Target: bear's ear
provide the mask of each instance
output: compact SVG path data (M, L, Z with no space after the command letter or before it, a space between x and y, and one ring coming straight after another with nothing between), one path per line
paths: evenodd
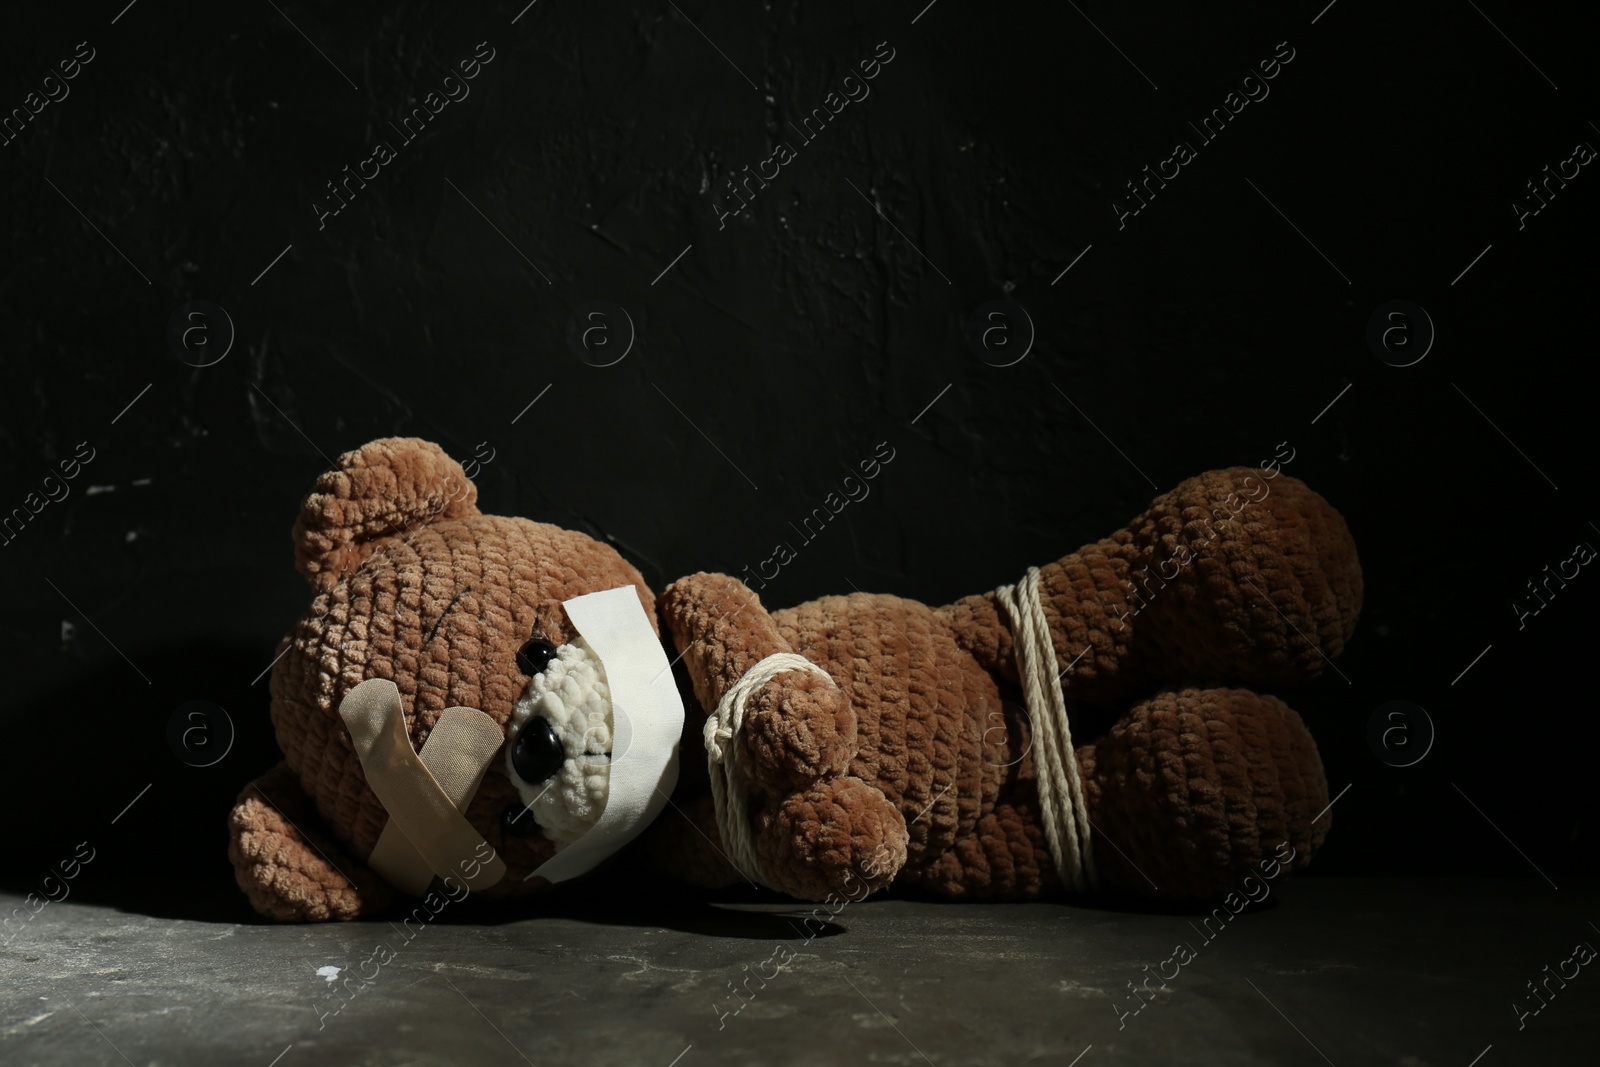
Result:
M385 438L339 456L338 469L323 473L303 503L293 529L297 569L319 594L332 588L387 540L405 535L429 523L477 514L475 485L456 462L436 444L415 438Z

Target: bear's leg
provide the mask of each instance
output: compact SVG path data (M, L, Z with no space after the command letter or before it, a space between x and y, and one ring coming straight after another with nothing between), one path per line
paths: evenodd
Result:
M1229 678L1262 685L1295 683L1318 675L1340 654L1353 633L1362 602L1362 577L1354 542L1341 515L1324 499L1294 477L1238 467L1203 473L1159 497L1125 529L1040 568L1040 599L1067 697L1106 702L1129 700L1161 685L1196 678ZM1013 682L1017 677L1010 616L991 592L971 596L939 609L955 639L991 671Z
M320 817L290 769L282 763L244 788L229 817L229 857L235 869L237 881L258 913L279 921L350 920L382 909L391 901L390 891L383 881L320 833Z
M851 776L828 779L774 802L756 816L754 845L766 878L773 888L802 900L856 900L889 884L905 863L908 835L903 816L878 788Z
M1092 823L1095 861L1103 888L1168 899L1218 898L1232 891L1245 895L1261 891L1250 888L1307 864L1331 825L1327 784L1315 744L1297 713L1276 698L1241 689L1188 689L1161 694L1134 707L1098 743L1076 750Z

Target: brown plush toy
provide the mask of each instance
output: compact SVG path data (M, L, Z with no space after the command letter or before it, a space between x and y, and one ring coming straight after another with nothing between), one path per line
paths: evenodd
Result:
M1314 744L1296 714L1274 698L1239 689L1164 688L1226 682L1280 684L1314 676L1350 636L1362 595L1354 547L1340 515L1301 483L1274 470L1219 470L1181 484L1123 530L1003 589L937 609L890 595L831 597L770 614L738 579L702 573L673 583L658 605L637 571L609 547L579 533L523 519L479 514L473 482L436 444L386 438L344 455L304 501L293 531L297 565L317 597L282 643L271 679L272 719L285 761L244 789L230 817L230 860L253 907L279 921L348 919L373 913L397 896L422 896L431 913L472 891L487 899L527 895L588 871L649 827L647 853L668 873L705 886L752 880L804 899L859 895L895 883L958 898L1025 898L1068 889L1184 898L1222 893L1269 856L1291 870L1305 865L1326 831L1327 790ZM1093 706L1128 709L1101 737L1087 728ZM706 712L683 719L685 700Z
M304 501L293 531L297 567L317 594L311 608L283 640L271 679L271 715L284 761L245 789L230 816L230 855L239 883L258 912L280 921L350 919L382 908L395 894L423 896L433 911L475 889L488 899L531 893L578 873L622 846L664 806L675 782L682 707L660 639L653 596L637 571L611 548L577 532L518 518L481 515L471 479L438 446L414 439L384 439L345 454ZM607 649L610 689L626 702L631 720L618 730L598 671L595 649ZM632 792L624 796L606 768L627 740ZM548 867L559 848L589 834L558 871Z
M835 595L770 614L739 579L702 572L666 588L660 609L708 718L715 790L685 778L679 803L694 825L666 816L650 832L650 847L660 863L693 882L714 886L749 879L804 899L850 898L892 883L955 898L1030 898L1070 888L1174 899L1220 897L1253 872L1301 869L1319 846L1329 825L1327 786L1315 744L1298 715L1278 699L1241 688L1196 688L1224 683L1285 684L1316 676L1349 639L1362 601L1361 575L1352 539L1341 516L1321 497L1274 465L1207 472L1162 496L1125 528L1031 573L1019 585L936 608L891 595ZM1101 737L1086 735L1086 708L1125 709Z

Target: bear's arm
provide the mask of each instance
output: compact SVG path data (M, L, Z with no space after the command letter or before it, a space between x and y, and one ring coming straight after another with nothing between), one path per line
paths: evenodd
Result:
M382 910L393 899L385 882L318 831L321 827L320 817L288 766L282 762L244 788L229 817L229 857L235 869L236 879L258 914L280 921L350 920Z
M756 785L776 797L844 772L856 750L857 715L833 678L811 671L783 670L749 696L740 735L745 767ZM703 714L711 715L726 692L751 668L769 655L794 652L754 592L735 577L701 572L671 583L659 598L662 619L683 659Z

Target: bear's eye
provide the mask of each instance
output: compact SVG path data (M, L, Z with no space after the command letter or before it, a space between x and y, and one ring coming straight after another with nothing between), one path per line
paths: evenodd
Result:
M525 642L518 651L516 658L520 670L530 678L544 671L557 654L557 649L547 641L534 636Z
M550 779L558 772L565 760L565 753L560 739L549 721L541 716L535 716L527 721L513 744L511 756L514 771L525 783L534 784Z

